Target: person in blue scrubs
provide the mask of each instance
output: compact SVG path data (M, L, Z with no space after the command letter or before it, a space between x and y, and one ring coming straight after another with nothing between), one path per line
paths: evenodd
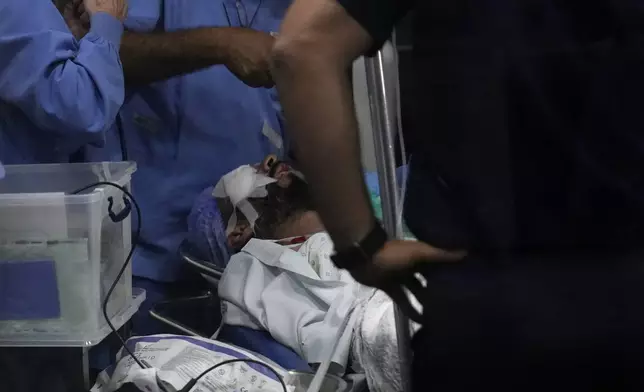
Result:
M187 235L187 218L195 199L203 189L216 183L222 175L243 164L262 160L268 154L283 156L288 147L283 135L281 112L268 68L268 60L276 32L291 0L192 0L188 2L178 0L152 1L137 0L131 2L121 52L127 87L127 98L116 125L104 149L90 149L88 156L94 160L132 160L137 162L138 170L133 179L133 190L142 211L142 233L133 259L134 285L147 290L147 300L134 322L134 332L138 334L157 333L161 326L146 318L151 305L165 298L185 294L182 289L183 265L177 254L178 247Z
M87 7L90 12L92 28L82 39L78 40L72 34L60 12L50 0L5 0L0 3L0 98L0 157L5 164L69 162L70 156L87 143L101 143L104 137L103 132L110 128L124 99L124 78L118 52L123 29L122 20L126 14L127 4L124 0L116 0L103 5L94 0L87 0Z
M58 9L51 0L3 0L0 4L0 158L3 164L68 163L73 155L87 143L102 144L105 131L110 129L123 102L125 93L124 80L119 51L127 5L126 0L114 0L107 2L86 0L86 7L90 16L91 28L87 33L76 36L81 20L73 17L70 7ZM70 376L69 370L76 362L75 352L60 351L41 348L31 350L2 348L0 355L0 372L3 376L2 390L63 392L78 389L77 380ZM0 164L0 179L4 177L5 171ZM60 11L66 12L67 25Z

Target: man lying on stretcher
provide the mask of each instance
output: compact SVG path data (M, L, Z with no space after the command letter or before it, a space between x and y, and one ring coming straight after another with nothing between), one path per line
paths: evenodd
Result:
M307 185L300 174L287 164L270 155L262 163L237 169L225 175L215 187L206 189L196 201L189 218L190 241L210 262L222 268L226 265L231 254L240 251L251 238L266 239L283 239L317 233L324 231L322 223L314 209ZM234 194L230 198L225 189L249 187L249 182L254 182L253 171L263 177L262 182L271 177L274 182L265 185L262 197L255 195L244 197L257 214L257 219L251 224L239 205L238 194L243 191L239 189L229 191Z
M357 284L347 272L336 269L330 259L333 250L331 241L314 209L306 181L292 167L269 155L261 164L241 167L224 176L216 186L205 191L196 203L190 218L191 238L209 253L211 261L227 268L219 286L219 293L227 308L224 318L226 324L242 326L268 331L276 340L292 349L311 364L322 362L339 335L340 341L333 359L338 374L350 368L359 372L365 372L372 391L400 391L399 373L390 364L398 363L395 336L392 302L383 294Z

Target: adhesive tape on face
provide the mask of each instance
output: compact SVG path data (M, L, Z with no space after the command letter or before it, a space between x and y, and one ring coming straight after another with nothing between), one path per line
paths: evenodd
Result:
M277 181L273 178L257 172L257 170L249 165L245 165L238 168L223 176L213 190L213 196L217 198L229 198L233 206L240 209L252 227L259 216L257 212L247 200L249 198L259 198L268 196L266 185ZM237 218L236 213L233 213L228 221L227 230L227 234L233 231L237 223Z
M258 173L256 169L248 165L244 165L223 176L213 190L213 196L220 198L229 198L235 207L242 201L250 197L265 197L267 193L265 188L268 184L276 182L276 180L263 174Z

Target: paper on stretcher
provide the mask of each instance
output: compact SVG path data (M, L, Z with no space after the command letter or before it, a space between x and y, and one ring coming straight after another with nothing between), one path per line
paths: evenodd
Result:
M171 335L157 335L153 336L131 338L128 342L128 346L138 358L152 367L148 369L141 369L131 357L123 350L118 353L116 365L107 369L100 374L91 392L114 392L127 383L133 383L140 391L161 392L156 379L161 380L169 392L180 390L191 379L196 377L208 368L225 360L244 358L257 360L267 364L277 371L280 377L285 377L286 371L268 359L237 347L216 341L194 337ZM262 392L282 392L282 387L274 373L261 365L239 362L221 366L202 378L191 391Z

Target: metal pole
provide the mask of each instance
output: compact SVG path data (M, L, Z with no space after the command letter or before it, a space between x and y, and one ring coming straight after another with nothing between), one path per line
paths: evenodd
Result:
M383 49L375 57L365 59L367 82L374 136L375 153L378 173L383 213L383 224L390 236L401 239L403 234L401 214L397 214L397 209L400 205L398 188L396 183L395 138L398 125L397 120L391 114L394 107L395 97L395 91L388 91L387 81L394 79L388 77L399 70L387 68L384 61ZM410 322L396 305L395 312L397 339L400 361L400 369L404 392L411 392L411 379L410 374L412 353L410 343L411 339Z

